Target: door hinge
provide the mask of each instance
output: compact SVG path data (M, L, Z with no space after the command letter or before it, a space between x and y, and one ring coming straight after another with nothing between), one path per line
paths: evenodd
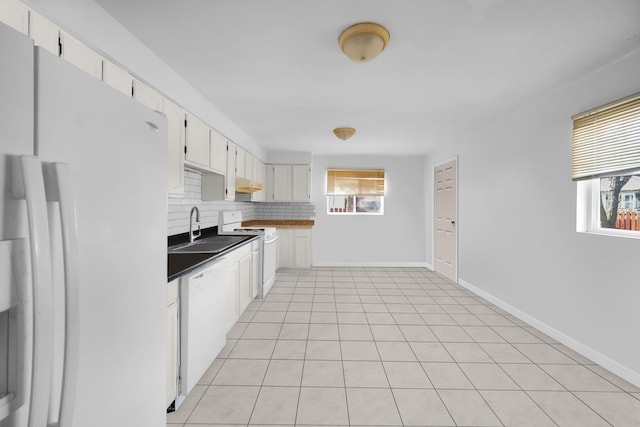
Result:
M186 120L185 118L184 123L185 129L187 126L187 118Z
M63 53L63 49L61 37L59 35L58 38L58 55L61 57Z
M135 88L132 84L131 91L131 96L132 98L135 97Z
M184 153L187 154L187 146L185 145L184 149Z

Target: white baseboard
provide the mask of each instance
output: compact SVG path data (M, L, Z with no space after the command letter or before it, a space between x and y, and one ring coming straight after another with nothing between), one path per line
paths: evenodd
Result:
M640 374L588 346L530 315L516 308L496 297L460 278L458 283L467 289L497 306L556 340L622 378L635 386L640 387Z
M424 262L314 262L313 265L315 267L406 267L423 268L427 268L432 269Z

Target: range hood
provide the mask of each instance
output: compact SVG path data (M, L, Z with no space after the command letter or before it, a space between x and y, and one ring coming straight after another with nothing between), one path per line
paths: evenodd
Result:
M257 182L252 181L244 178L236 178L236 187L235 189L236 193L252 193L263 189L263 185Z

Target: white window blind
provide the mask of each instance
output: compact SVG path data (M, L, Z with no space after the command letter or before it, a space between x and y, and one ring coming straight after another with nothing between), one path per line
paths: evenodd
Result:
M572 172L572 180L581 180L622 173L640 169L640 94L635 95L578 115L573 117Z
M355 195L364 196L368 195L375 196L384 196L384 192L385 170L365 170L343 169L327 169L327 195Z

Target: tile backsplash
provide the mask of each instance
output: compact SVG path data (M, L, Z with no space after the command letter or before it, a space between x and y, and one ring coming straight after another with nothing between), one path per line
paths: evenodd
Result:
M268 203L255 203L255 219L290 219L294 220L303 219L311 219L315 217L315 206L310 203L290 202L272 202Z
M189 215L192 207L197 206L200 212L200 220L202 229L218 225L218 212L224 210L242 210L244 220L263 219L310 219L315 217L315 206L310 203L283 203L212 201L201 201L201 174L195 170L185 169L185 193L183 198L168 198L168 223L167 236L187 232L189 228Z

